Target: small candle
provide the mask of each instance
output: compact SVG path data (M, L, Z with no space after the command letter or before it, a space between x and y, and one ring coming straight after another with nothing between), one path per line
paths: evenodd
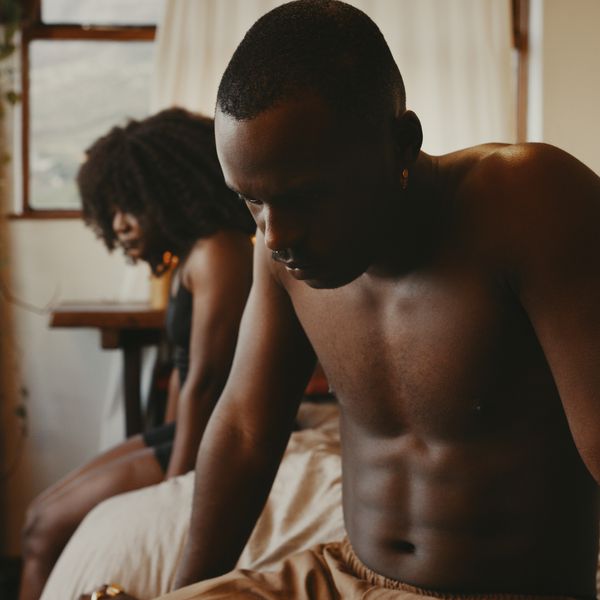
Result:
M150 304L152 308L159 309L166 309L169 299L172 275L175 268L178 262L178 257L169 252L165 252L163 256L163 264L160 275L151 274L150 281Z

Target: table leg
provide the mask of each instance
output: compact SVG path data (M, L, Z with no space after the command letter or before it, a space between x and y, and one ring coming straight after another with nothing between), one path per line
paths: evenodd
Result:
M125 407L126 436L129 437L142 431L142 421L141 398L140 386L141 370L141 350L140 346L126 344L123 349L124 363L124 385Z

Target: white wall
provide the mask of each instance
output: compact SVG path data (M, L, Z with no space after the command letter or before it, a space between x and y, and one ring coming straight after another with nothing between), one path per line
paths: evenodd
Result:
M72 469L98 453L104 432L104 443L118 441L123 435L121 404L121 356L118 350L109 351L101 350L98 330L48 329L48 314L40 315L13 305L14 340L12 349L19 369L16 374L19 385L27 390L28 433L17 471L7 483L9 513L7 552L17 554L19 547L19 526L26 504L33 496ZM12 273L11 292L21 300L42 308L50 301L131 299L144 300L148 298L148 274L145 266L129 267L118 253L110 255L89 229L77 220L13 220L9 225L12 250ZM14 421L2 424L17 430L20 422L9 413ZM8 463L17 453L13 435L13 447L9 450ZM107 436L107 422L114 424Z
M600 2L596 0L532 0L532 12L540 17L541 25L541 36L536 35L534 22L534 45L532 49L533 87L532 103L530 117L533 127L530 139L545 141L565 149L600 174L600 83Z

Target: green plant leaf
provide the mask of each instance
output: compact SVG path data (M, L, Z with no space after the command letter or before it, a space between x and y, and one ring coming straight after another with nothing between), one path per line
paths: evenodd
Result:
M13 90L9 90L5 95L6 100L10 103L8 104L14 105L20 101L23 95Z

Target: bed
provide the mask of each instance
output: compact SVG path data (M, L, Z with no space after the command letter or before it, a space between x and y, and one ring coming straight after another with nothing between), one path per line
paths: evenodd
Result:
M102 583L116 582L141 600L148 600L171 590L185 542L195 474L189 473L158 485L115 497L102 503L88 515L70 541L58 562L40 600L78 600L81 594L92 590ZM301 406L298 419L301 429L293 433L266 506L237 566L261 570L275 569L285 556L319 543L341 539L344 535L341 501L341 465L337 406L333 404L316 404L308 402ZM600 567L597 580L600 588Z
M192 498L194 476L193 472L160 484L115 497L100 504L86 517L68 544L51 574L41 600L78 600L81 594L92 590L102 583L116 582L141 600L148 600L167 592L172 588L178 563L185 543ZM293 433L266 506L237 566L263 570L274 568L287 555L322 542L340 539L344 534L341 500L341 479L338 412L336 404L304 402L298 416L299 430Z

